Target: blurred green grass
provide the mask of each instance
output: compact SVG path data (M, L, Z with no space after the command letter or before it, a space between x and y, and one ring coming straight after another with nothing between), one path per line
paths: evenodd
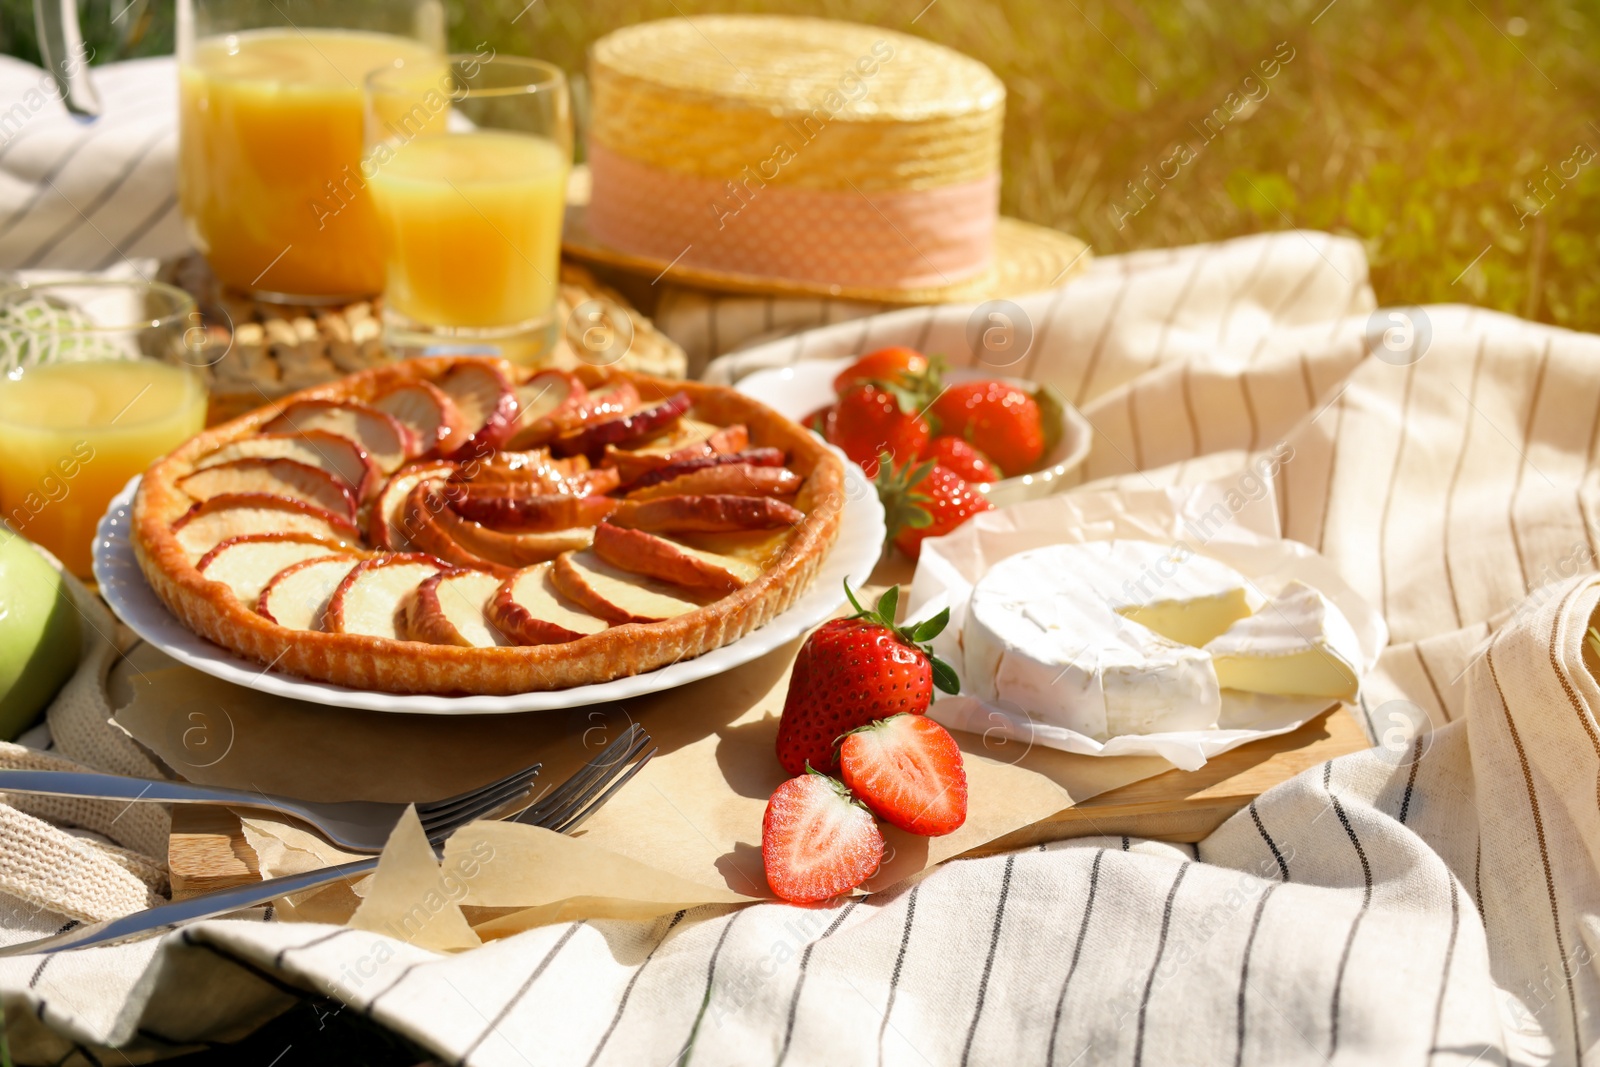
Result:
M1489 0L1437 0L1424 4L1347 0L1299 2L1168 0L716 0L447 0L453 45L468 49L485 40L504 51L539 56L580 72L587 46L607 31L642 20L713 11L759 11L817 15L878 24L945 43L987 62L1008 84L1002 205L1009 214L1076 233L1102 255L1299 226L1356 236L1367 248L1378 298L1385 303L1470 302L1580 329L1600 330L1600 6L1590 0L1535 0L1514 6ZM151 29L135 48L146 52L170 46L170 5L152 4ZM19 0L0 0L10 23L29 8ZM81 0L98 9L124 0Z
M454 0L451 36L459 46L483 41L580 69L586 45L607 31L645 19L714 11L757 11L820 15L882 25L949 45L985 61L1008 85L1003 196L1005 212L1080 235L1100 254L1197 242L1291 226L1357 236L1367 248L1378 298L1385 303L1469 302L1579 329L1600 330L1600 125L1600 8L1591 3L1538 0L1513 7L1484 0L1406 5L1367 0L1304 3L1072 0L595 0L581 5L544 0Z

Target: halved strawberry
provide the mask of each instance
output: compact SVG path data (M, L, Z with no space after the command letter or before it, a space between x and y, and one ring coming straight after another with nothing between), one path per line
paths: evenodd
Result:
M896 827L921 836L942 836L962 826L967 813L967 782L960 749L948 731L925 715L899 714L846 733L840 746L841 775L845 784L874 814Z
M768 885L778 897L793 903L809 903L828 899L857 887L877 870L884 854L884 840L867 809L854 802L845 788L836 780L813 770L786 781L773 793L765 811L762 832L762 854Z

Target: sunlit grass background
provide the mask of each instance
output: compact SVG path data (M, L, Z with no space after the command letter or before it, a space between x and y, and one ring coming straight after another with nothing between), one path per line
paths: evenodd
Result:
M986 61L1008 84L1003 199L1006 212L1081 235L1100 255L1301 225L1355 236L1367 247L1378 297L1386 303L1471 302L1581 329L1600 330L1600 4L1555 0L1510 5L1483 0L1305 2L1072 0L562 0L448 0L453 44L468 48L486 40L499 49L552 59L579 73L588 44L614 28L646 19L713 11L804 13L874 23L948 44ZM139 54L170 48L170 4L140 11ZM27 54L32 16L23 0L0 0L13 39L0 47ZM91 38L127 0L85 0ZM1193 155L1163 187L1148 179L1183 143ZM1293 56L1266 79L1260 65L1276 56ZM107 36L103 55L119 47Z

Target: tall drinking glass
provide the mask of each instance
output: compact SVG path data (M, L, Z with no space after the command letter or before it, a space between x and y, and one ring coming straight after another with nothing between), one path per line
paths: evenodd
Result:
M561 231L572 152L572 130L566 81L560 69L541 61L489 54L449 56L444 62L409 62L374 72L367 77L367 175L383 241L386 329L391 346L403 352L443 347L487 348L518 362L533 362L553 341Z
M203 428L207 409L207 389L196 368L203 363L203 331L191 296L175 287L140 281L80 280L0 289L0 512L10 527L53 552L74 575L89 578L94 530L113 496L136 474Z
M376 220L361 171L363 78L373 69L400 62L417 63L443 53L444 21L441 0L178 0L178 44L180 79L179 187L182 210L192 239L222 282L262 299L309 304L343 302L379 293L384 282Z

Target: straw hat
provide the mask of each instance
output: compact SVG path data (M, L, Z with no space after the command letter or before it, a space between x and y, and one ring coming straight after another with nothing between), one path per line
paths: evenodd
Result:
M639 273L713 289L913 304L975 300L1048 288L1088 262L1087 247L1077 238L998 215L999 162L1005 88L985 65L928 41L873 27L818 19L754 15L669 19L622 29L596 42L589 57L592 106L587 166L573 176L563 244L568 255Z

